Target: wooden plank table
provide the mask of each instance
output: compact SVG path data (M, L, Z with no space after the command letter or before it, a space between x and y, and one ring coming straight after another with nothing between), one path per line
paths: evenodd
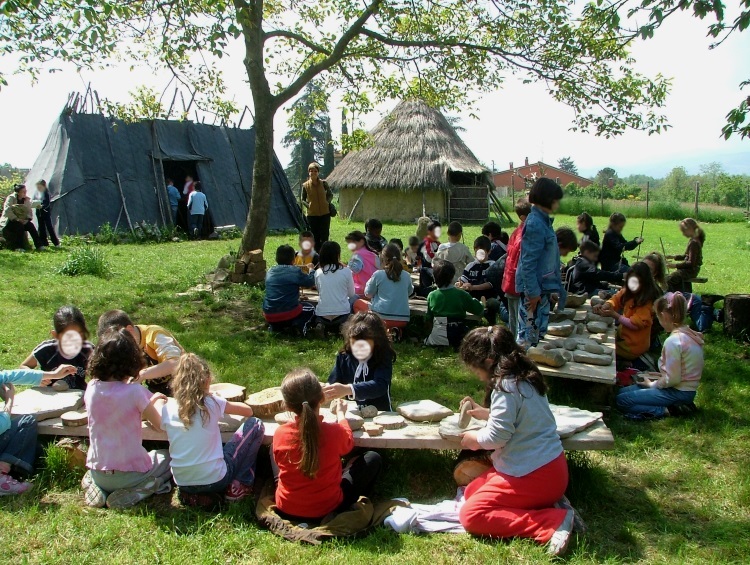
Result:
M373 449L419 449L442 450L461 450L460 443L455 440L446 440L439 435L439 423L425 424L411 422L406 427L396 430L385 430L381 436L371 437L361 429L353 432L355 446ZM565 450L587 451L610 450L614 448L614 438L611 431L602 420L598 420L594 425L561 441ZM38 434L45 436L88 437L88 426L69 427L63 425L60 418L56 418L38 422ZM143 439L147 441L167 441L166 432L156 430L143 423ZM271 445L274 432L280 425L272 420L263 420L265 427L264 445ZM233 432L227 429L221 433L224 443L231 439ZM225 419L234 420L234 429L243 418L236 416L225 416Z

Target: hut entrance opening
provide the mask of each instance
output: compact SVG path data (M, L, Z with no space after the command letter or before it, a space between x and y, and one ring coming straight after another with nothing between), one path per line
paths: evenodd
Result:
M191 176L195 180L202 180L198 177L197 170L197 161L179 161L163 160L162 162L165 181L170 178L182 196L185 185L187 176ZM184 232L188 233L188 216L187 203L185 198L181 198L178 211L178 217L177 224Z

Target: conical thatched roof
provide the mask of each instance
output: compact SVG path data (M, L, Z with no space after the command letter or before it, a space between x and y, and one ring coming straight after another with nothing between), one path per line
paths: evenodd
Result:
M402 102L370 132L373 144L366 148L348 154L327 178L333 189L391 189L395 190L450 189L449 172L460 172L484 176L488 172L479 162L441 112L418 100L407 100Z

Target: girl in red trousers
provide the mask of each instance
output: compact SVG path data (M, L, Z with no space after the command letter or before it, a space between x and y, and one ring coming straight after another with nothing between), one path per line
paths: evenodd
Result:
M535 364L526 357L509 331L505 327L491 326L474 329L465 337L460 350L461 359L473 373L488 385L484 408L468 397L461 401L471 403L470 415L488 421L487 426L481 430L465 432L462 439L462 448L473 450L492 450L493 467L470 483L465 490L465 501L459 516L461 523L469 534L497 538L526 537L547 545L549 553L556 556L564 553L569 543L576 515L564 495L568 482L568 467L554 419L545 396L546 386Z

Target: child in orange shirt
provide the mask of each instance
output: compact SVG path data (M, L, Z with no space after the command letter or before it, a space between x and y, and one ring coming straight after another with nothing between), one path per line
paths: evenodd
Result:
M616 353L619 364L625 364L636 359L649 350L650 344L651 328L653 321L651 313L654 301L658 299L662 294L657 287L648 265L643 262L639 262L631 266L627 272L625 278L626 283L625 287L603 305L594 308L595 313L605 316L613 317L619 323L616 341Z

